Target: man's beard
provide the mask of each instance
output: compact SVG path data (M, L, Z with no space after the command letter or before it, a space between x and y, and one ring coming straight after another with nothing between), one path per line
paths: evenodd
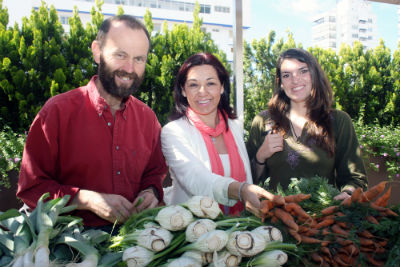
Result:
M139 77L135 72L130 73L120 70L111 71L109 67L105 61L102 55L100 55L100 63L98 67L98 73L99 79L105 91L111 95L115 97L121 98L125 99L137 91L141 84L145 76L143 75ZM128 77L132 80L132 84L128 87L124 86L125 85L118 86L115 81L115 76L124 77Z

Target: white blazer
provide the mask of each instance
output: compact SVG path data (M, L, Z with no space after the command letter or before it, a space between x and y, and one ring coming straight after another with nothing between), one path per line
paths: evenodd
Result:
M179 119L171 122L164 126L161 133L162 150L169 168L170 174L172 181L172 186L164 189L164 200L167 205L183 203L191 197L195 195L209 196L221 204L229 206L233 206L238 200L228 198L228 185L236 180L230 177L226 177L212 173L211 169L211 165L206 145L200 132L188 118L184 117ZM238 120L229 120L228 124L237 145L239 153L243 161L246 174L246 182L252 183L250 164L243 137L243 130Z

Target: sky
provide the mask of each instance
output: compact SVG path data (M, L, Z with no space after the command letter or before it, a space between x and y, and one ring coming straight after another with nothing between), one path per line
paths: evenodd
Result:
M293 36L296 43L302 43L305 48L312 46L311 38L312 18L315 14L327 11L335 6L337 0L251 0L251 26L247 33L244 34L244 40L249 41L255 39L266 38L271 30L275 30L277 39L282 37L287 41L287 30L293 33ZM399 19L397 14L398 6L390 4L371 2L372 9L377 17L377 23L378 41L381 37L384 41L386 46L391 49L392 54L396 50L399 37L398 34L398 23Z

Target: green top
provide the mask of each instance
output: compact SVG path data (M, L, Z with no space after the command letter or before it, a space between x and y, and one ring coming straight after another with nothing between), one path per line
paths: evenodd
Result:
M332 158L326 151L315 145L315 141L311 138L307 140L306 123L298 142L293 136L291 130L284 138L284 146L283 151L275 153L266 161L266 165L263 172L259 178L255 177L255 168L254 158L265 137L265 132L271 129L268 112L264 111L257 115L253 120L247 144L247 149L252 165L254 182L263 181L270 176L270 185L274 190L279 182L283 188L287 188L291 178L309 178L318 176L327 178L329 182L342 191L350 187L361 187L365 190L367 186L367 181L365 169L360 150L358 140L351 119L347 113L337 110L333 110L332 115L333 130L335 138L335 154Z

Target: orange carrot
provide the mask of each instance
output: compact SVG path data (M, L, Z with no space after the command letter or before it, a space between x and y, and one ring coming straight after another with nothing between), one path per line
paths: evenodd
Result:
M305 194L299 193L301 194L289 195L284 197L286 203L290 202L294 202L298 203L302 201L310 198L311 196L311 194Z
M301 206L294 202L290 202L292 203L287 203L284 205L284 209L288 212L289 212L294 215L298 217L304 217L302 218L307 219L311 218L309 214L303 210Z
M361 246L369 246L374 245L374 241L371 239L360 237L359 236L359 241Z
M335 220L332 218L325 217L324 219L317 224L317 225L313 228L318 229L332 225L334 222L335 224Z
M351 197L349 197L345 199L341 202L341 205L346 206L350 206L352 202L352 201Z
M385 247L387 244L387 240L381 240L383 241L379 241L378 244L380 246Z
M361 252L367 252L365 253L375 252L375 248L372 246L361 246L360 249Z
M321 244L322 242L326 242L328 241L323 241L319 239L315 238L302 235L300 235L301 237L302 243L313 244Z
M338 210L339 207L335 205L336 206L331 206L326 208L322 210L321 211L322 214L325 215L330 215L334 213Z
M350 244L346 246L341 248L342 250L346 251L349 256L358 255L359 251L358 253L358 249L354 244Z
M292 229L296 231L298 231L299 228L293 217L287 212L281 208L275 207L273 210L275 216L278 218L285 224Z
M388 190L376 200L375 200L374 204L375 204L382 207L386 207L388 204L389 199L391 194L391 186L389 186Z
M337 221L336 224L337 224L342 228L347 229L348 227L347 223L342 221Z
M260 204L260 211L264 214L268 214L269 211L274 207L273 202L267 199L266 200L262 200Z
M272 200L272 201L275 206L281 206L285 204L285 198L280 195L274 195L274 196Z
M362 202L369 202L371 201L384 191L387 181L383 181L378 184L370 188L362 194Z
M310 255L313 261L314 261L322 266L323 261L324 261L322 257L316 252L312 252Z
M323 252L324 253L331 258L332 256L332 255L329 248L327 247L322 247L320 248L321 252Z
M354 244L354 242L348 239L340 238L342 237L338 237L335 239L335 243L336 242L342 246L344 247L350 245Z
M343 237L348 237L349 233L341 228L338 224L334 224L331 226L332 232L333 232L340 235L345 236Z
M358 202L360 202L361 196L363 192L361 187L357 187L359 188L356 188L353 192L351 196L351 200L353 203Z
M279 220L274 214L271 218L271 223L274 223L275 224L279 223Z
M385 212L384 212L386 216L393 216L395 217L400 216L398 214L389 208L387 208Z
M374 266L384 266L385 263L381 261L376 260L372 257L374 256L370 254L365 254L367 258L368 261Z
M374 236L367 230L365 230L361 232L356 233L360 236L366 238L372 239Z
M289 232L292 237L294 237L297 242L297 244L300 244L302 241L300 234L292 229L288 229Z
M369 216L366 216L366 220L369 222L377 225L380 224L376 218L371 215L367 215Z

